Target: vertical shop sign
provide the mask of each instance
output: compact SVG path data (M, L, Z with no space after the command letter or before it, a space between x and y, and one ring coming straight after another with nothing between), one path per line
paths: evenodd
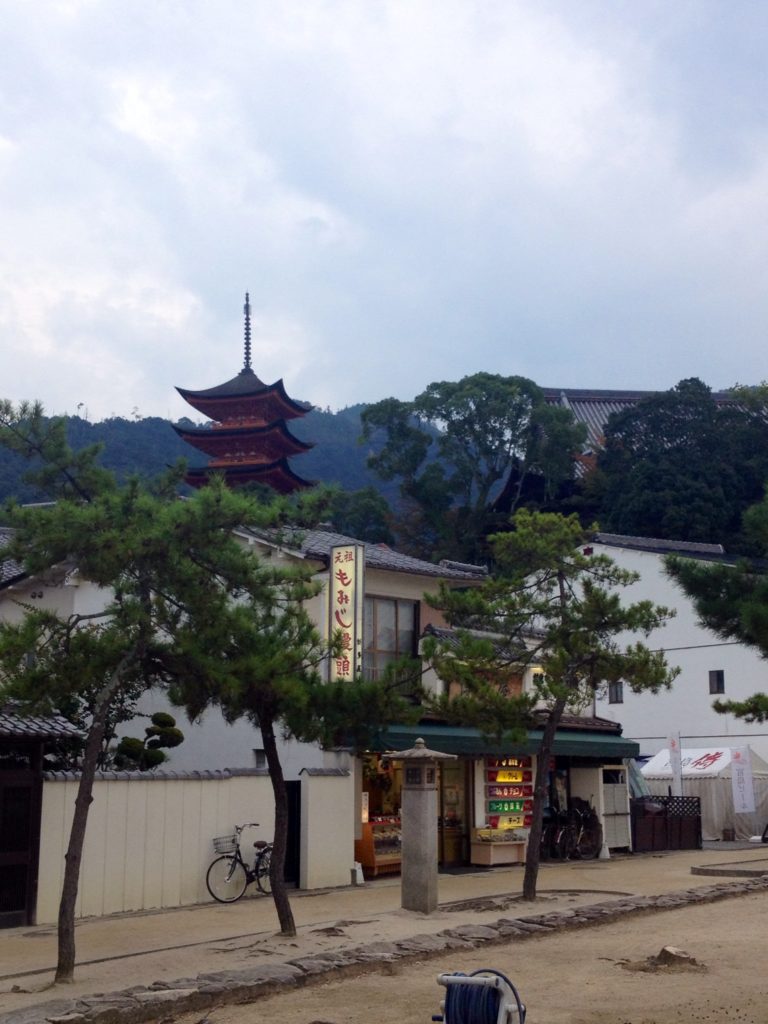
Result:
M330 675L332 680L351 680L362 673L363 615L364 593L364 545L344 545L331 548L329 576L329 638L338 633L341 638L341 650L330 660Z
M731 749L732 792L733 796L734 813L738 814L745 813L755 813L755 799L749 747Z

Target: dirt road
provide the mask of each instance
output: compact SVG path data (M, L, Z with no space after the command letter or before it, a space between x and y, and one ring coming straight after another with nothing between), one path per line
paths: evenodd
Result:
M487 967L502 971L514 982L528 1008L527 1024L719 1024L766 1024L768 1020L768 985L764 968L764 955L768 933L768 892L709 904L653 913L616 923L473 951L451 953L434 960L409 962L347 981L328 982L242 1006L231 1006L211 1011L206 1024L254 1024L255 1020L278 1024L428 1024L444 993L435 981L438 972L469 971ZM678 946L693 956L705 969L647 972L636 969L666 945ZM200 1012L177 1019L177 1024L198 1024Z

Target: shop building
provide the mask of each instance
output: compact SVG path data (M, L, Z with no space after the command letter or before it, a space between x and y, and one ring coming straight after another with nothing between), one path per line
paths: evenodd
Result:
M541 729L530 729L524 741L500 746L488 741L476 729L423 720L415 725L393 726L381 734L374 750L363 759L362 786L361 836L356 845L356 857L369 877L399 870L399 817L402 767L389 761L386 751L410 748L421 737L428 748L457 755L457 759L438 766L438 861L445 869L466 865L514 864L524 862L532 806L536 751L541 738ZM566 716L558 730L551 764L547 813L552 816L567 812L575 798L593 807L602 825L608 849L631 848L627 770L623 760L638 755L637 744L624 738L617 724L593 717Z

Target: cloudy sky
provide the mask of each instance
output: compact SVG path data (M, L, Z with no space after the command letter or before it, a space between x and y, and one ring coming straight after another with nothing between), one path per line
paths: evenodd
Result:
M478 371L524 375L549 386L663 389L694 374L716 388L766 379L768 304L768 4L750 0L208 0L0 0L0 398L41 399L50 412L178 417L187 411L173 387L209 387L233 376L242 364L242 295L249 289L253 308L253 367L266 382L282 377L290 394L325 408L394 396L409 399L433 380L453 380Z

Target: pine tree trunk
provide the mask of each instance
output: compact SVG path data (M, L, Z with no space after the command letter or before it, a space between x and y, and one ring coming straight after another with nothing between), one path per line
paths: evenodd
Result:
M567 704L567 695L558 696L550 709L537 754L537 761L531 830L527 849L522 898L531 901L536 899L538 873L540 860L544 805L548 781L549 768L557 729ZM561 570L558 574L558 590L560 614L564 616L568 599L566 591L564 575Z
M566 698L562 697L557 699L548 716L537 753L537 758L531 829L527 848L522 898L531 901L536 900L544 807L547 789L549 768L556 732L566 704Z
M88 733L83 759L74 813L65 860L64 876L58 916L58 958L54 983L71 983L74 979L75 957L75 910L78 892L80 870L89 809L93 798L93 787L95 774L103 743L109 704L108 700L103 700L95 714Z
M272 893L282 935L293 938L296 934L296 927L284 879L284 869L287 845L288 825L288 797L275 737L273 721L260 716L260 729L268 768L273 789L275 810L275 824L270 872Z

